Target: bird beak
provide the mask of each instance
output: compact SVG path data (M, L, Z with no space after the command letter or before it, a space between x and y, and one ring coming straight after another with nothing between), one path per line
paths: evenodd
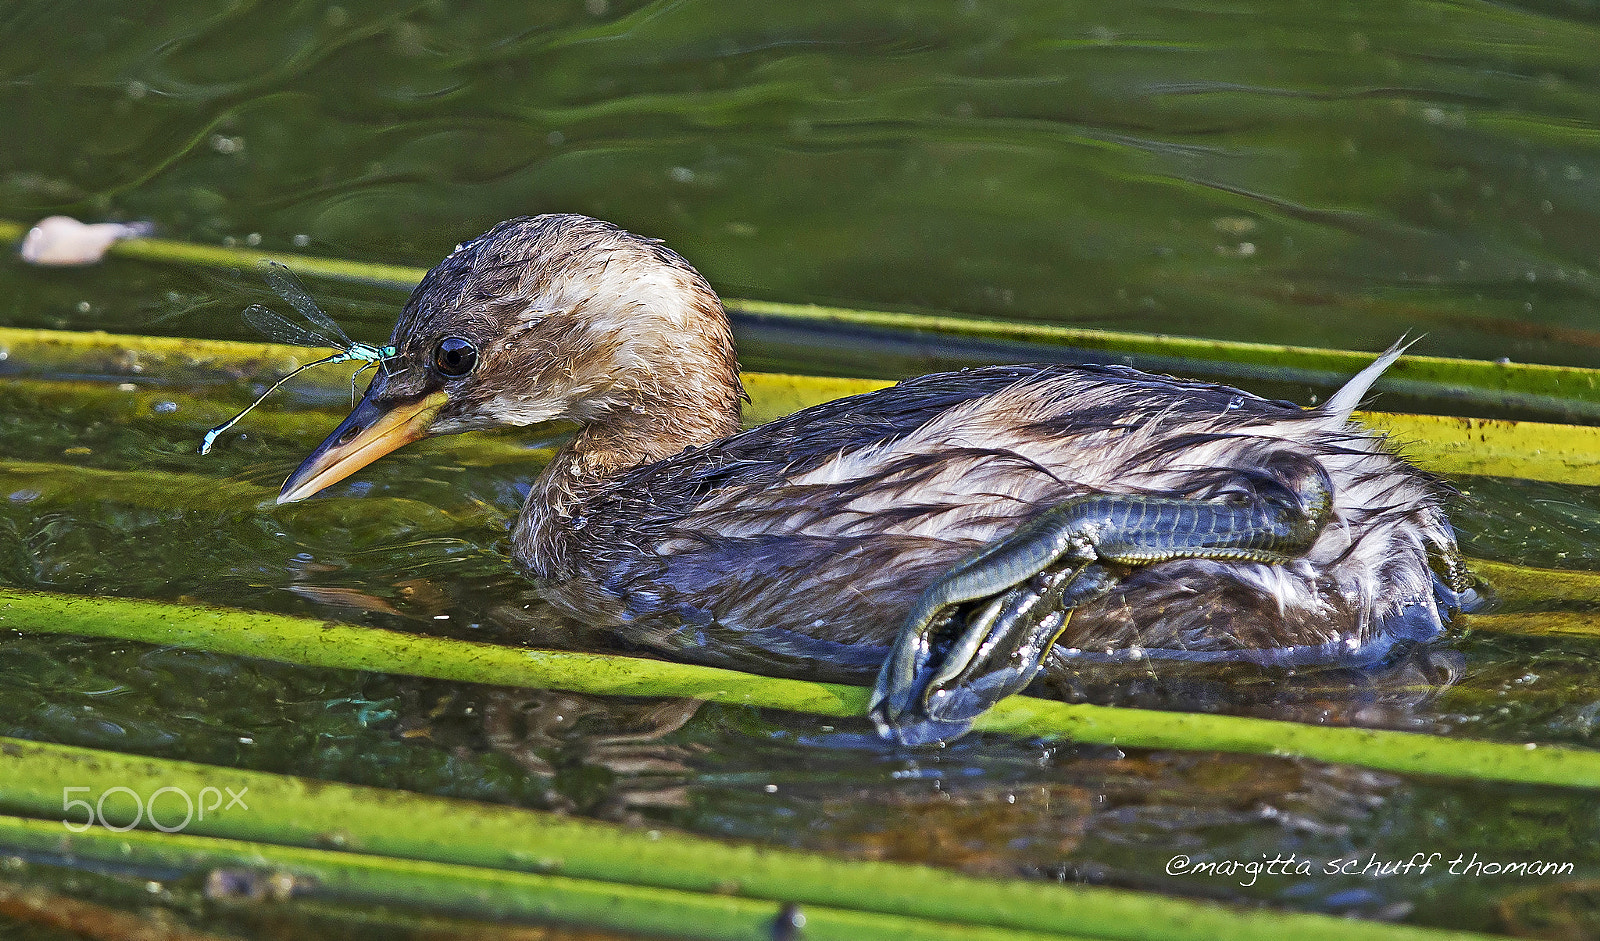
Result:
M342 423L322 442L286 480L277 499L278 504L294 502L313 495L406 444L429 436L429 429L438 411L449 400L446 391L437 391L415 401L389 406L377 404L371 390Z

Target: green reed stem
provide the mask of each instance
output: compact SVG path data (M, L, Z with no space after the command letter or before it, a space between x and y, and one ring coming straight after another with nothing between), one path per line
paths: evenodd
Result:
M1535 636L1600 639L1600 619L1592 614L1568 612L1539 612L1477 615L1464 618L1461 623L1463 628L1495 633Z
M1600 428L1533 422L1517 422L1443 416L1358 413L1357 419L1389 434L1404 454L1419 465L1440 474L1481 474L1600 486ZM9 372L36 377L62 373L192 382L196 374L221 372L234 378L278 376L313 357L310 350L273 344L0 328L0 353ZM887 381L744 372L743 379L752 401L746 412L747 424L763 422L814 404L887 386ZM347 388L348 377L333 369L320 375L306 374L304 386L333 390Z
M0 817L0 844L117 862L195 868L237 867L268 868L314 879L317 890L353 899L461 911L494 918L552 918L605 927L711 938L760 939L782 901L803 905L807 940L895 938L1009 939L1078 937L1141 939L1437 939L1474 937L1435 930L1192 902L1132 891L970 877L917 865L839 860L816 854L735 844L668 831L646 831L508 807L13 739L0 739L0 807L50 821ZM158 805L158 822L182 834L69 832L59 820L85 821L88 812L64 813L64 788L81 788L67 797L103 801L104 822L123 828L138 818L133 798L174 787ZM209 786L223 805L185 823L186 805L177 792L197 797ZM228 807L230 792L241 796L244 807Z
M758 676L705 666L608 655L530 650L351 626L274 614L123 599L74 596L0 589L0 629L114 638L323 667L367 670L469 682L561 690L600 695L684 697L841 717L864 716L867 694L865 688ZM1015 696L1004 700L976 721L974 729L1025 736L1124 746L1294 756L1407 773L1593 788L1600 787L1600 752L1452 739L1408 732L1301 725L1277 720L1106 707Z
M1468 564L1474 572L1487 580L1505 605L1527 606L1541 604L1555 604L1600 606L1600 573L1539 568L1508 563L1473 559Z
M244 870L268 879L290 877L316 897L347 903L466 915L497 921L558 922L588 927L710 941L751 941L769 936L780 907L778 903L732 896L432 862L245 841L133 831L121 834L97 828L81 834L68 834L61 823L0 816L0 844L38 852L69 853L76 859L118 866L146 866L189 871ZM873 941L965 939L972 941L1056 941L1079 936L947 923L921 918L808 905L805 938Z
M1250 367L1259 375L1294 373L1296 378L1316 377L1334 383L1372 362L1372 353L1098 330L1039 323L989 320L939 314L874 311L725 298L728 309L771 318L931 332L945 335L1040 343L1203 364L1231 364ZM1501 363L1445 357L1405 356L1392 367L1382 382L1388 388L1505 406L1560 409L1572 414L1600 417L1600 370L1532 364ZM111 255L142 261L251 269L263 258L275 259L303 275L411 290L427 271L421 268L341 260L247 248L230 248L151 238L120 241L110 248ZM15 222L0 222L0 241L18 241L29 227Z
M220 480L205 475L155 471L119 471L59 464L0 460L0 494L19 504L49 506L67 503L105 503L142 507L151 510L251 515L316 516L329 510L309 504L276 505L277 482L267 485L237 480ZM412 532L447 532L459 530L467 521L459 514L421 501L390 497L351 502L335 511L344 521L405 519Z

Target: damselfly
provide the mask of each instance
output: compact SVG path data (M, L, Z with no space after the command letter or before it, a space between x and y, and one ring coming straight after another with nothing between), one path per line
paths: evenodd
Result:
M332 355L300 366L278 380L241 412L205 433L199 452L207 455L217 437L235 424L287 381L307 369L321 365L361 360L364 365L352 375L352 398L355 394L357 378L366 369L382 365L397 353L394 346L379 347L351 340L333 319L324 313L287 267L279 263L265 260L260 264L263 277L279 296L291 305L314 330L292 322L262 305L252 305L243 312L243 319L259 332L273 341L303 346L332 348L340 351Z

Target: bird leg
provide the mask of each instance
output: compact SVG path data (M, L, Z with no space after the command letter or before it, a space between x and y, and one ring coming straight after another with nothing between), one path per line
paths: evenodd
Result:
M1213 499L1093 494L1065 501L967 557L925 589L902 627L878 676L868 711L882 733L907 745L950 739L965 732L973 719L999 700L1028 686L1075 609L1111 591L1131 568L1180 558L1280 564L1309 549L1332 514L1332 483L1319 463L1285 451L1267 457L1259 470L1241 471Z

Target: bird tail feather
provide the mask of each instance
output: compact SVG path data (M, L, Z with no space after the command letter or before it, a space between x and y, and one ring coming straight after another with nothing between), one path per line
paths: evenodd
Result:
M1375 381L1409 348L1419 339L1409 339L1404 336L1370 364L1350 379L1320 407L1320 411L1342 423L1348 420Z

